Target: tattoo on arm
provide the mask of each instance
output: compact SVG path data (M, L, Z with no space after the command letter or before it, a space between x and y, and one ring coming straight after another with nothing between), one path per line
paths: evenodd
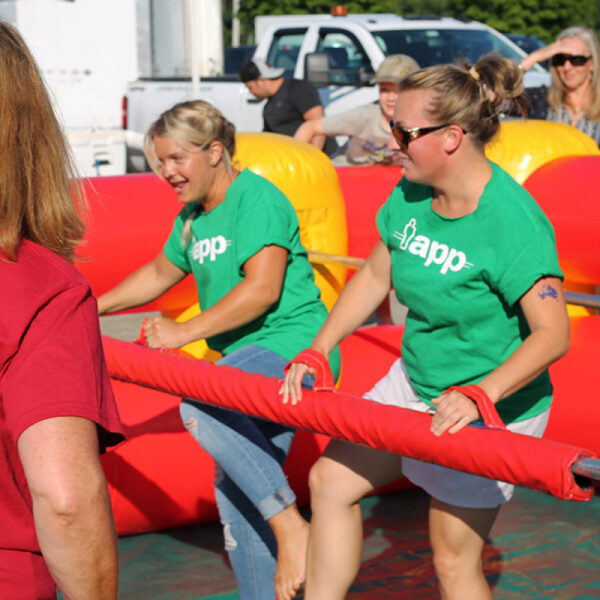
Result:
M543 285L541 289L538 293L538 296L542 299L549 297L553 299L557 299L558 297L558 293L556 289L552 286L550 285Z

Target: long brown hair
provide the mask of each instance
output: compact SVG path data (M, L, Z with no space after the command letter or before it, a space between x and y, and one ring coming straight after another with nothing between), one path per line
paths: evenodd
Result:
M76 172L67 143L55 114L41 75L36 64L20 34L10 24L0 21L0 256L5 260L16 261L20 242L23 238L31 240L72 261L75 248L84 233L83 217L84 197L81 184L75 177Z
M597 37L594 31L588 28L581 26L572 26L562 31L556 40L577 38L588 46L594 68L591 78L590 87L592 96L590 105L584 117L593 121L600 120L600 45ZM551 65L550 70L552 78L552 85L549 90L547 100L549 105L554 111L558 112L564 104L566 93L565 87L559 77L555 66Z
M484 56L474 66L468 63L433 66L413 73L400 82L400 90L423 88L434 89L434 94L426 110L436 122L458 124L466 130L474 142L482 147L495 135L499 128L499 116L507 103L515 104L521 113L525 113L526 102L523 96L524 89L521 71L515 62L499 56Z

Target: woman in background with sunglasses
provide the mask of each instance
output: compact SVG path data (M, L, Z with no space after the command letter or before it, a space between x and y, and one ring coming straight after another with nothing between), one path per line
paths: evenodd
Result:
M489 56L473 66L442 65L417 71L402 80L391 126L394 137L389 147L397 151L405 174L376 218L380 239L366 263L348 283L311 347L325 356L372 313L393 287L400 302L409 307L401 357L366 396L370 400L432 414L431 444L437 435L460 435L460 430L481 416L474 399L477 393L493 403L510 431L541 437L548 419L553 390L546 368L568 348L569 327L552 227L532 197L501 168L487 160L483 148L499 129L499 111L505 100L521 103L522 72L512 60ZM312 514L308 548L306 600L339 600L347 594L360 566L362 535L360 498L403 474L430 494L429 530L439 587L443 600L489 600L492 596L483 572L481 554L500 506L511 498L513 486L333 439L310 472ZM302 397L300 381L311 368L296 357L281 389L284 402L298 403Z
M547 94L546 120L570 124L592 137L600 147L600 76L597 69L600 59L600 46L596 34L590 29L575 25L563 31L554 43L533 52L520 63L525 72L536 63L550 59L550 70L552 77L552 85Z

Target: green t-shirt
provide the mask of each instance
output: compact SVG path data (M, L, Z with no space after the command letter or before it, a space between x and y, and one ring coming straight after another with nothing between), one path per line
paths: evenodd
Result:
M457 219L441 216L432 209L432 188L402 179L376 217L381 238L391 252L392 280L398 300L409 308L403 342L403 356L407 370L420 398L431 405L430 400L440 395L450 386L477 383L510 356L530 332L518 302L521 296L542 276L561 277L552 226L531 196L504 171L492 162L492 175L473 213ZM552 388L547 371L526 386L496 405L505 423L533 417L547 408L551 402Z
M244 346L258 345L289 359L308 346L326 318L327 310L322 302L305 249L301 245L297 216L290 202L278 188L263 178L246 169L240 173L230 186L223 202L207 213L201 211L192 222L190 241L184 248L181 243L181 231L187 218L196 208L195 204L185 206L176 219L171 233L164 247L165 254L170 261L181 269L194 275L200 305L203 311L215 304L244 278L243 266L246 261L267 245L277 245L288 250L287 267L280 299L264 314L243 326L206 339L208 346L226 355ZM339 350L331 356L332 369L336 375L339 370Z

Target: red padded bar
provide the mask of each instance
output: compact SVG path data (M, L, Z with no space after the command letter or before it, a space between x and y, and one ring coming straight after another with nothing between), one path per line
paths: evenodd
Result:
M113 378L133 382L174 394L196 398L204 402L236 410L295 427L464 471L550 493L564 500L590 500L594 489L579 487L569 467L581 457L599 458L593 452L578 447L495 429L468 427L454 436L446 434L436 438L430 431L431 415L375 403L352 395L335 392L303 391L303 401L294 406L284 405L278 393L282 381L243 372L232 367L218 366L204 360L192 360L103 336L107 363Z

